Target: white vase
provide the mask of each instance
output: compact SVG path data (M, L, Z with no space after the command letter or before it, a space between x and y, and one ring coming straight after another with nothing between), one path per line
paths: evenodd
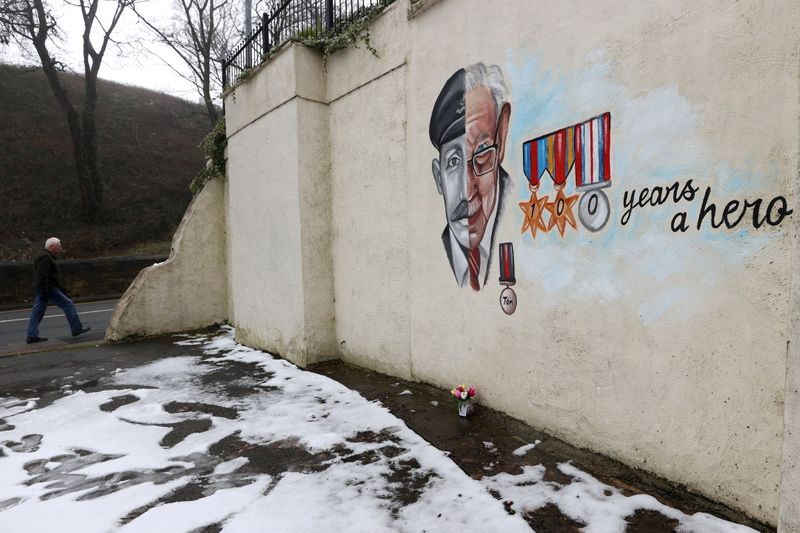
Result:
M470 401L466 400L467 401L460 401L458 404L458 410L459 416L463 417L467 417L472 411L472 406Z

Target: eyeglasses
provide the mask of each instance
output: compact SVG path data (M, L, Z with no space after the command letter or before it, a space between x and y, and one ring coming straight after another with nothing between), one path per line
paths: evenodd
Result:
M497 161L497 149L498 145L496 143L492 145L478 150L468 162L472 167L475 176L480 176L489 173L495 169Z

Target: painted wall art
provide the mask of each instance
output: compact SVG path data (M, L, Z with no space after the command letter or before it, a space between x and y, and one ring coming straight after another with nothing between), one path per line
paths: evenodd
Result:
M457 71L446 81L435 102L430 119L429 132L431 143L438 152L432 163L432 171L437 189L443 200L446 224L441 236L445 253L456 281L460 287L468 286L477 292L486 284L491 263L495 233L501 214L502 198L508 187L509 175L502 167L511 112L509 93L500 68L495 65L487 66L479 62Z
M653 328L666 319L682 323L696 320L710 304L707 294L722 294L768 252L785 239L796 207L785 188L781 162L771 160L769 143L753 146L755 158L732 146L742 140L708 130L709 109L685 90L682 81L648 88L625 85L619 64L608 49L594 50L570 67L550 68L549 58L538 57L533 50L508 50L502 69L514 93L514 111L505 166L512 174L514 193L512 236L501 233L498 241L513 241L518 294L536 294L531 308L584 309L588 314L602 313L611 306L630 314L630 320Z
M500 274L499 281L500 285L505 287L502 291L500 297L500 305L502 310L508 315L513 314L517 306L517 297L515 292L511 287L516 283L513 244L512 242L499 243L500 269Z
M712 186L707 186L703 194L701 205L697 213L696 224L690 224L688 208L678 212L671 218L670 229L676 233L683 233L693 227L699 232L704 226L704 222L710 228L715 230L721 228L734 229L741 223L750 223L754 229L759 229L763 226L777 226L793 213L785 196L781 195L773 196L767 204L766 198L756 198L752 200L747 198L730 200L718 210L717 204L711 200ZM632 214L636 208L654 207L669 203L678 204L682 202L690 203L699 197L701 188L694 184L693 178L683 182L679 180L667 186L659 185L624 191L623 202L624 211L619 223L624 226L630 221Z
M556 228L562 238L568 230L567 226L578 229L574 213L575 205L578 200L578 218L583 226L591 232L600 231L608 222L610 214L609 201L602 189L611 185L610 151L611 147L611 115L607 112L601 115L571 126L546 134L523 143L523 171L528 180L531 196L529 201L519 203L523 216L522 234L529 230L534 239L540 231L546 233ZM549 195L539 196L543 180L552 182L555 195L551 202ZM567 185L574 181L574 191L581 194L569 195Z

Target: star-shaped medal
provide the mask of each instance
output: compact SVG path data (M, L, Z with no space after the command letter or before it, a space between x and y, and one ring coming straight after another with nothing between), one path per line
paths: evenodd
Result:
M521 202L518 204L524 214L523 225L521 231L522 234L529 228L534 239L538 230L545 232L549 231L543 220L544 209L547 203L548 196L537 198L536 193L532 192L531 199L527 202Z
M553 226L557 226L560 234L563 238L565 232L567 223L577 230L577 225L572 210L573 206L580 196L578 195L567 197L563 194L563 189L558 189L554 202L549 202L544 206L551 214L547 229L548 232Z

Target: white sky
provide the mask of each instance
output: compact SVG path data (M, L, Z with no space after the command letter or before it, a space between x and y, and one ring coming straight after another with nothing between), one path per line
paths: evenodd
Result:
M144 46L118 46L110 42L99 72L100 78L159 91L193 101L199 101L199 96L191 83L180 77L160 59L147 51ZM60 51L51 47L51 52L74 72L83 73L81 49L81 38L83 26L79 7L64 5L61 0L54 0L51 4L59 26L65 39ZM182 62L165 46L156 44L148 30L132 10L126 10L112 34L112 39L123 44L137 38L142 39L146 47L156 51L178 69L186 72ZM173 13L172 0L137 0L138 9L146 15L152 16L154 20L168 21ZM11 63L24 62L18 49L11 47L0 47L0 61ZM99 19L105 24L111 20L115 1L102 0ZM100 34L92 40L99 50ZM232 0L241 4L244 0ZM93 36L100 29L96 28Z
M137 368L115 372L100 385L116 385L116 390L74 391L62 386L63 397L48 405L7 397L0 399L0 531L45 531L82 532L186 532L219 523L223 533L262 531L432 532L475 531L531 532L521 515L552 503L573 520L584 522L586 533L623 533L627 527L624 518L638 509L654 510L679 521L678 532L730 533L754 531L699 512L691 517L644 494L629 497L565 462L557 466L572 482L565 485L544 479L544 466L529 466L519 475L499 474L474 481L443 452L430 445L382 406L324 376L301 370L285 361L234 343L232 327L225 327L215 336L197 336L178 343L187 346L187 356L166 358ZM210 452L210 446L233 434L247 446L294 447L320 459L321 470L289 471L274 476L248 468L247 453L229 457ZM242 364L256 365L265 372L259 379L246 373L234 384L250 392L227 397L211 374ZM404 487L396 478L397 466L412 464L409 477L423 480L417 502L400 506L391 496ZM200 419L209 420L208 427L167 448L159 444L173 424ZM201 478L204 490L191 501L172 501L168 494ZM201 403L218 406L219 412L198 412L164 409L169 402ZM135 396L135 401L110 412L99 407L122 395ZM383 440L357 438L363 431L385 436ZM503 502L511 500L516 514L507 514ZM200 358L188 346L198 346L206 355ZM494 443L483 442L490 455L496 451ZM538 443L516 449L521 456ZM500 493L496 500L488 490Z

